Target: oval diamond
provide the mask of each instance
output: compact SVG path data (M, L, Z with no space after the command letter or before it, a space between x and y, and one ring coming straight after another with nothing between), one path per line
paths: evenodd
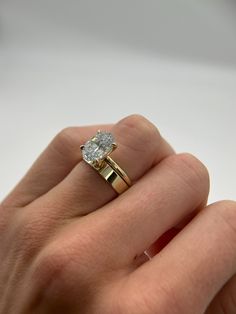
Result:
M108 132L103 132L99 131L93 138L86 142L82 150L82 153L84 160L90 163L93 162L100 160L102 160L113 150L114 138L112 134Z

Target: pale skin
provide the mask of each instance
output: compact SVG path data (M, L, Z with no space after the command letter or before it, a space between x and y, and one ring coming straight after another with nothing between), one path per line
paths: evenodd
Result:
M134 114L113 125L68 128L59 133L36 161L22 180L3 201L0 208L0 314L45 314L49 313L118 314L236 314L236 203L232 201L222 201L206 206L209 190L209 177L206 167L196 158L189 154L176 154L152 123L140 116ZM119 147L111 155L129 175L133 183L131 188L118 197L109 185L88 165L82 159L80 148L98 130L111 130ZM145 250L152 258L148 260Z

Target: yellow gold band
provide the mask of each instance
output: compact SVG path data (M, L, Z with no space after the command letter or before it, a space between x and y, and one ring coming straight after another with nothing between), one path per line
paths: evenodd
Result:
M96 169L99 173L113 188L118 194L120 194L127 190L131 185L131 182L126 173L119 167L117 163L115 163L108 155L104 161L104 165L100 168Z

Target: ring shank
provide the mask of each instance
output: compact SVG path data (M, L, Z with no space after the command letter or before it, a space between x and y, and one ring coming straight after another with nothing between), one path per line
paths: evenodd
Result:
M104 159L104 164L100 169L96 169L99 173L113 188L118 194L120 194L127 190L131 185L131 182L129 178L125 172L119 167L117 163L115 163L113 159L108 156L107 156L105 160Z

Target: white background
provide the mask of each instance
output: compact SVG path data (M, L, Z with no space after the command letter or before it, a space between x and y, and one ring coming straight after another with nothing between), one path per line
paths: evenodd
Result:
M210 171L212 182L210 201L235 198L236 176L236 16L236 1L187 1L181 0L165 1L103 0L99 1L19 0L1 0L0 5L0 197L1 199L17 182L55 134L66 126L110 122L114 122L126 115L133 113L140 113L151 119L178 152L187 151L192 152L206 164Z

